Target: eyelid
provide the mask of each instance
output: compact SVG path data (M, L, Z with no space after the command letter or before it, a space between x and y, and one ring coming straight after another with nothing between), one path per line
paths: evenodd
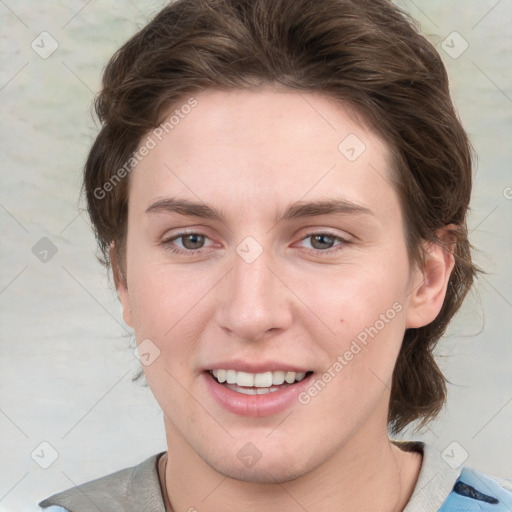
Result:
M304 234L301 239L305 238L309 236L318 235L326 235L334 238L338 238L349 242L352 238L352 236L348 234L340 234L336 232L332 231L328 228L308 228Z
M313 236L324 235L339 241L340 243L330 248L324 250L311 248L304 248L306 252L316 255L331 255L347 245L353 243L350 237L346 237L335 233L327 229L315 228L317 229L311 229L304 233L299 240L299 243ZM190 235L197 235L202 236L208 240L212 239L205 233L198 229L188 229L184 229L169 236L164 236L161 244L165 246L171 246L175 240ZM207 245L209 246L189 250L178 247L169 248L171 251L178 254L183 254L192 256L201 254L214 244Z
M316 249L305 248L306 252L316 255L324 256L328 256L333 254L341 250L347 245L352 244L353 242L350 237L346 237L335 233L327 229L318 228L307 232L300 238L299 242L302 242L308 238L315 236L327 236L334 239L340 243L330 248L324 250Z
M165 240L170 240L178 238L181 236L192 235L199 235L207 237L209 236L204 233L198 229L183 229L183 230L173 233L169 235L165 234L162 238Z

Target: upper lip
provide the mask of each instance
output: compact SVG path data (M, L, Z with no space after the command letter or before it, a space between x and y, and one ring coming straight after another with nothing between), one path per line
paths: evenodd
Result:
M214 363L206 368L207 371L220 369L240 371L250 373L260 373L278 371L293 372L298 373L311 371L310 368L306 368L294 365L288 362L268 361L263 361L259 362L253 361L246 361L237 359L237 360L222 361L220 362Z

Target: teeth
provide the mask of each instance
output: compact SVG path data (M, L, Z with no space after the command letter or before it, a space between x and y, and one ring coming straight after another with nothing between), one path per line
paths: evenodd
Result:
M281 371L275 371L277 372L272 372L272 383L275 385L280 385L284 383L285 377L285 372Z
M272 386L278 386L285 383L290 384L301 381L305 378L306 372L289 372L279 371L259 373L238 372L234 370L217 369L211 371L214 377L221 383L225 382L229 385L235 385L239 387L252 388L259 388L256 390L245 390L249 394L264 394L270 391L277 390L278 388L273 389Z
M252 387L254 386L254 380L255 374L248 373L244 372L237 372L236 375L236 382L237 386Z
M271 386L273 382L273 379L272 372L264 372L266 373L262 373L256 374L254 376L254 386L260 388L267 388Z
M287 372L285 375L285 381L290 384L292 384L295 380L295 372Z
M280 388L278 387L262 388L248 388L240 387L233 385L227 385L227 387L233 390L242 394L253 395L259 394L257 395L267 394L276 391L280 390Z

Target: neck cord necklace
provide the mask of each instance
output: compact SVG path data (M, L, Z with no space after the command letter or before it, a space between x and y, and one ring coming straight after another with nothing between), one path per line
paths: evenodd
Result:
M162 460L159 461L160 476L161 486L163 492L163 496L164 504L166 512L173 512L172 505L171 505L167 491L166 478L166 473L168 457L166 452L161 458L166 460L164 460L164 466L162 471L161 465Z

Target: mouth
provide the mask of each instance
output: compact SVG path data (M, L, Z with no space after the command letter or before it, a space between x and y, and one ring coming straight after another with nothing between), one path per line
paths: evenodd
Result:
M211 378L219 384L234 392L246 395L263 395L280 391L293 386L308 378L313 373L312 371L302 372L287 371L283 370L254 373L239 371L232 369L215 369L207 371Z

